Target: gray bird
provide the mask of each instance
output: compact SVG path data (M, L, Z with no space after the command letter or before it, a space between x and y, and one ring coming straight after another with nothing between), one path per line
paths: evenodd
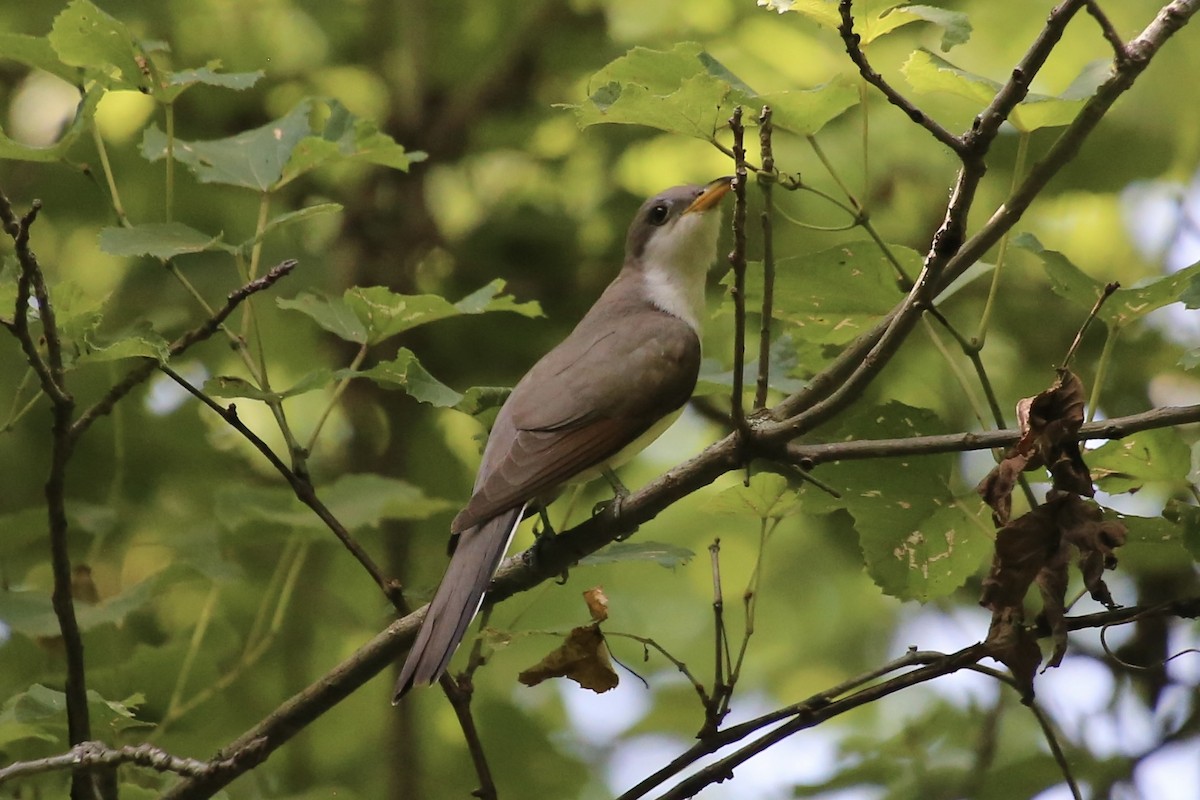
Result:
M399 675L394 698L395 703L416 684L433 682L441 676L482 602L483 596L528 506L546 503L563 484L588 480L634 456L672 423L695 388L701 357L699 335L705 307L705 277L715 258L720 215L714 211L732 184L725 176L704 186L686 185L669 189L643 203L629 229L623 268L567 338L535 364L517 384L497 416L482 457L471 499L451 524L452 558Z

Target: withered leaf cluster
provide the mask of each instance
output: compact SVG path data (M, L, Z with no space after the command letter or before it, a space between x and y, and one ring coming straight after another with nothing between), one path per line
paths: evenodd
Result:
M618 686L619 678L613 667L600 625L608 616L608 601L601 587L595 587L583 593L592 620L591 624L574 628L559 647L548 654L536 665L519 673L518 680L529 687L551 678L567 677L583 687L600 694Z
M976 488L992 509L998 529L993 560L979 603L993 612L987 643L992 656L1009 667L1028 699L1033 695L1033 677L1042 659L1036 635L1025 623L1024 599L1031 585L1037 585L1042 599L1042 619L1052 633L1055 648L1046 666L1058 666L1066 652L1065 598L1069 577L1069 567L1074 554L1086 588L1093 598L1111 608L1115 606L1101 573L1116 566L1115 549L1125 542L1126 530L1122 524L1104 520L1099 506L1089 499L1094 495L1092 481L1078 444L1078 433L1084 418L1084 388L1078 377L1064 369L1050 388L1030 398L1020 400L1017 409L1022 437ZM1050 472L1053 486L1044 504L1015 519L1011 519L1012 492L1022 472L1044 468Z

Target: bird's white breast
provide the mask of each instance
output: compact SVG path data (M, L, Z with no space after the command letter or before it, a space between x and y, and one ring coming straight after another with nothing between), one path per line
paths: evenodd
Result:
M647 241L643 256L643 278L647 298L654 306L684 321L699 335L705 315L705 281L707 270L715 258L720 214L703 212L687 214L677 219L673 225L659 230Z

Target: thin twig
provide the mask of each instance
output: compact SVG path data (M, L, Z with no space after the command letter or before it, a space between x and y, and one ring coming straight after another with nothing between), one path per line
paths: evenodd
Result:
M912 122L924 128L940 142L961 155L964 149L963 141L936 122L895 89L876 71L871 67L861 46L861 38L854 30L854 22L852 14L853 0L841 0L839 7L841 21L838 30L845 45L846 51L864 79L884 94L888 101L902 110Z
M1085 333L1095 319L1104 302L1121 286L1117 281L1106 284L1078 331L1061 365L1059 370L1067 370L1080 343Z
M497 800L497 790L470 707L474 689L469 673L460 681L456 681L446 672L439 677L439 683L455 714L467 744L480 785L471 795L482 800Z
M46 501L53 585L51 599L62 640L66 663L65 693L69 744L78 745L91 738L82 637L76 616L72 591L72 569L68 541L68 522L65 509L66 471L73 449L70 427L76 403L65 387L61 342L43 271L29 244L30 229L41 207L35 200L28 213L18 219L7 197L0 191L0 222L13 240L20 269L12 330L19 340L30 365L38 375L42 390L50 399L52 415L50 464L44 489ZM31 289L37 300L47 356L43 358L28 327L29 299ZM73 772L70 791L72 800L91 800L95 795L88 769ZM109 796L109 782L101 778L97 783L102 796Z
M754 411L765 410L770 378L770 356L771 334L774 298L775 267L772 222L773 211L774 159L771 139L772 135L771 108L765 105L760 112L760 146L763 170L757 177L763 193L764 207L761 216L763 239L763 292L760 323L759 364L754 405Z
M298 499L312 510L335 535L366 571L401 613L407 613L407 608L395 582L388 579L361 546L317 496L314 488L310 483L296 475L260 437L241 421L234 403L225 408L165 364L160 364L158 368L195 398L215 412L258 450L285 479Z
M1102 34L1112 47L1114 52L1114 57L1118 64L1129 58L1124 41L1096 0L1086 0L1086 11L1095 19L1101 30Z
M842 441L825 444L791 444L784 450L789 461L809 467L837 461L901 457L942 453L954 453L1008 447L1020 440L1021 432L1016 429L999 430L910 437L901 439L862 440ZM1079 441L1094 439L1120 439L1141 431L1200 422L1200 405L1178 407L1162 407L1138 414L1087 423L1081 426L1076 436Z
M193 345L212 336L233 311L251 295L269 288L296 267L298 262L289 259L278 264L261 277L247 283L228 295L225 305L200 325L179 337L168 347L168 358L176 358ZM71 437L77 440L96 420L110 412L116 403L148 378L160 364L156 359L146 358L127 373L124 379L115 385L98 401L79 416L71 427Z
M735 166L735 178L733 184L735 199L733 226L734 246L728 257L734 276L734 283L731 289L734 303L734 322L733 363L731 401L731 417L735 432L744 435L748 433L748 426L743 407L743 384L745 357L745 330L746 320L745 297L746 259L746 200L745 185L747 178L747 168L745 160L743 114L742 108L737 106L728 122L733 133L733 151Z

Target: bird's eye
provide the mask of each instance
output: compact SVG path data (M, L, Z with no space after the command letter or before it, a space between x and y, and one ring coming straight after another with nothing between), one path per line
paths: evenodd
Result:
M660 203L653 206L649 212L648 219L651 224L657 226L661 226L667 221L669 214L669 207L664 203Z

